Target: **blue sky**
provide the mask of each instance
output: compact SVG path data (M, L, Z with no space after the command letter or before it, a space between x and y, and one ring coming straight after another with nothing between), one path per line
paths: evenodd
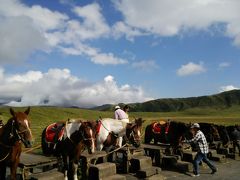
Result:
M0 0L0 37L2 41L0 47L0 103L16 106L31 105L51 105L88 107L110 103L114 104L121 103L140 102L160 98L187 97L207 95L240 88L240 81L238 75L240 64L240 0L185 0L181 1L173 0L97 0L93 1L87 0L82 1L78 0Z

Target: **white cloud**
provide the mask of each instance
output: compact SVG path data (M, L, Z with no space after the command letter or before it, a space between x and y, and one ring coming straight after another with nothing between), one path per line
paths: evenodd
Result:
M125 59L124 59L117 57L112 53L104 53L100 51L101 50L89 46L85 44L80 43L76 43L75 46L75 48L61 48L61 49L65 54L72 55L85 55L89 57L92 62L96 64L107 65L112 65L125 64L129 62Z
M231 64L228 62L223 62L219 64L219 68L225 68L230 66Z
M239 14L240 0L184 0L180 1L168 0L130 0L132 1L124 0L111 0L115 5L116 9L120 11L123 15L124 19L124 24L132 28L138 29L144 32L153 34L161 36L171 36L178 35L183 32L186 32L193 29L198 30L208 30L213 26L218 24L225 25L225 35L230 37L234 39L234 44L240 46L240 12Z
M116 22L113 26L112 29L112 33L113 37L117 39L123 37L121 36L125 36L127 40L132 41L134 41L134 37L138 36L147 35L147 33L144 33L139 30L139 29L131 27L132 26L129 26L125 23L121 21L118 21L120 22Z
M81 79L71 74L70 70L66 69L50 69L45 73L38 71L31 71L21 74L13 74L7 75L4 73L4 69L0 69L0 102L4 102L9 105L16 106L39 105L73 106L88 107L110 103L115 104L121 102L125 103L136 102L142 102L151 99L147 97L145 92L141 87L133 86L126 84L120 85L115 81L113 76L109 75L102 80L98 82L94 83Z
M140 61L132 63L132 67L138 69L145 71L150 71L156 69L160 68L159 67L156 63L155 61L151 60L143 60L141 61Z
M23 16L15 17L3 18L2 19L0 15L0 22L1 26L0 31L0 37L1 41L0 46L0 64L8 64L6 63L14 64L19 63L25 60L27 56L34 52L36 50L42 49L41 50L47 49L47 45L46 40L42 33L32 24L32 20L30 18Z
M57 11L51 11L50 9L35 5L30 7L20 2L20 0L1 0L0 13L0 24L1 22L0 37L3 43L0 46L0 64L12 63L21 63L27 60L28 56L37 50L49 52L60 49L64 53L67 55L76 55L80 56L83 55L88 57L93 63L105 65L118 64L123 64L127 62L121 58L117 57L111 52L102 52L102 50L91 46L88 42L91 40L109 36L111 29L102 15L100 6L96 3L94 3L84 6L73 7L72 11L77 15L77 18L73 19L66 15ZM88 50L87 54L82 50Z
M177 75L182 76L186 76L196 74L202 73L206 71L206 69L203 65L203 63L197 64L196 64L192 62L188 62L190 63L181 66L177 71Z
M228 91L236 89L240 89L239 88L232 85L226 85L228 86L224 86L220 87L220 91L219 89L220 92Z
M92 3L94 4L90 4L83 7L75 7L73 10L79 17L83 19L83 21L78 28L78 34L81 38L82 39L88 39L93 38L100 37L109 33L110 29L101 13L101 9L99 5L96 3Z

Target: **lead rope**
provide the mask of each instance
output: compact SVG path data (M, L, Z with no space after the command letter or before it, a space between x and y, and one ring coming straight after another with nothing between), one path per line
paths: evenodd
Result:
M6 156L2 159L0 161L1 163L3 161L9 156L10 152L8 152Z

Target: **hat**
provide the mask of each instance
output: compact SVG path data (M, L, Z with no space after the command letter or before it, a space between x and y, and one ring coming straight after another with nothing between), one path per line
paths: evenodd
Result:
M198 128L199 130L200 126L198 123L195 123L190 127L193 128Z
M120 109L120 106L115 106L115 110Z

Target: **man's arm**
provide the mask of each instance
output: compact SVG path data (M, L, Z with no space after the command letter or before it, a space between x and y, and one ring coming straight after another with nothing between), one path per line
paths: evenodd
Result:
M114 114L116 120L117 118L118 120L118 112L116 110Z
M198 133L190 140L185 140L184 142L190 143L199 141L199 140L201 137L200 133Z

